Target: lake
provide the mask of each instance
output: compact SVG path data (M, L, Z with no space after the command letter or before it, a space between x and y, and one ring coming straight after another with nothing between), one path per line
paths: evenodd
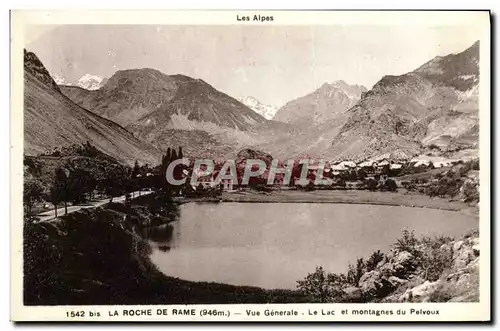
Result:
M329 272L346 272L349 263L353 264L357 257L368 258L377 248L386 253L405 228L414 229L416 235L436 235L461 236L471 229L478 229L479 223L477 218L457 212L420 208L371 205L310 203L189 203L180 206L180 219L170 224L164 238L152 241L153 251L151 258L161 271L167 275L193 281L210 281L239 285L249 285L267 288L296 288L296 281L302 279L317 266L322 266Z

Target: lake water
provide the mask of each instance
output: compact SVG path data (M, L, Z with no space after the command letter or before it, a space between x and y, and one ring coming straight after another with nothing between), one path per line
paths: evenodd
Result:
M150 259L167 275L193 281L211 281L239 285L249 285L267 288L295 288L297 280L302 279L317 266L322 266L329 272L346 272L349 263L354 263L357 257L368 258L371 253L378 249L386 253L405 228L414 229L416 235L436 235L461 236L470 229L478 229L478 218L455 212L421 208L347 204L277 203L234 203L204 204L189 203L180 206L180 220L171 223L164 239L156 239L152 244L154 248Z

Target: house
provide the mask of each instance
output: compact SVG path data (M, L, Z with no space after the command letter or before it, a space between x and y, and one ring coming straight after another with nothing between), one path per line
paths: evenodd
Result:
M342 161L340 164L349 169L355 169L357 168L357 164L355 162L351 161Z
M377 164L378 167L380 168L386 166L390 166L391 163L386 159L382 161Z
M381 172L386 171L390 169L391 162L389 160L385 159L377 163L376 171L380 173Z
M392 163L390 166L390 174L393 176L400 174L403 168L403 165L398 163Z
M398 170L402 169L402 164L394 163L392 164L390 164L390 169L393 170Z
M223 190L226 191L234 191L233 182L234 181L230 178L225 178L227 179L222 179L220 185L221 185Z
M202 187L202 188L206 189L215 187L216 185L214 178L210 175L207 175L197 178L198 187L200 184Z
M421 159L423 160L417 160L415 164L414 165L415 168L426 168L431 166L432 164L433 163L427 160Z
M358 167L362 168L375 167L377 166L377 162L370 160L366 161L365 161L359 164Z
M434 167L437 168L447 167L452 166L452 162L450 161L441 161L433 163Z
M359 169L363 170L366 173L374 173L377 168L378 163L372 160L368 160L363 162L358 165Z
M346 172L349 171L349 167L348 169L344 164L340 163L336 164L332 164L330 167L333 176L340 176L341 174Z
M284 182L285 174L281 173L276 173L275 175L273 184L276 185L283 186L284 184Z

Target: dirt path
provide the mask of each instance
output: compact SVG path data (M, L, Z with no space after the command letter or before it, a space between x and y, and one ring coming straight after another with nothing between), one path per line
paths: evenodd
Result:
M67 209L68 214L75 212L82 209L91 208L95 208L103 205L109 202L109 198L108 198L92 202L87 205L82 205L68 206ZM41 213L37 215L40 219L40 221L48 221L56 218L54 208ZM124 202L127 196L123 195L121 196L113 198L113 202ZM62 207L57 209L57 216L61 216L65 214L65 209L66 208ZM141 191L141 195L146 195L152 193L152 191ZM134 196L138 196L139 191L134 192Z

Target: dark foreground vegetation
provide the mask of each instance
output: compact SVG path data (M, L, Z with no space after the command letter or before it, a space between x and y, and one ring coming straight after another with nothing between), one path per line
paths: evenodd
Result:
M171 304L264 303L307 302L308 298L299 292L286 290L265 290L253 287L201 282L191 282L165 276L149 261L150 248L146 237L155 233L154 229L163 226L175 218L176 210L175 206L162 210L155 197L144 197L129 206L113 203L103 208L84 210L67 215L51 222L34 223L32 218L25 219L24 238L24 304L29 305L101 305L124 304Z

